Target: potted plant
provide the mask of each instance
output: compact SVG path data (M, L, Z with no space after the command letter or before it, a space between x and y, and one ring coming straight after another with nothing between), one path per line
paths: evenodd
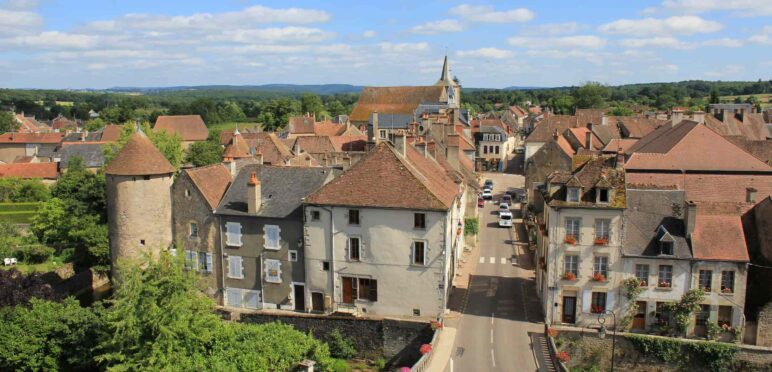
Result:
M562 277L564 280L575 281L577 278L576 274L575 274L572 272L565 272Z
M556 358L561 362L564 363L568 363L570 360L570 358L567 352L565 351L561 351L556 354Z
M443 324L441 322L437 321L431 321L431 328L434 330L441 329L443 328Z
M606 277L602 274L599 272L593 273L592 280L595 281L601 282L606 281Z
M594 240L594 245L607 245L609 241L609 238L607 237L596 237Z
M430 344L423 344L420 348L419 350L421 354L427 354L431 352L432 350L432 345Z
M731 288L726 287L722 287L722 288L721 292L726 294L727 293L731 293L733 292Z
M638 282L640 287L644 287L648 286L648 284L646 280L642 280Z
M565 243L574 245L577 243L577 239L576 236L572 235L566 235L565 240L564 238Z
M549 327L547 331L548 336L553 338L557 336L558 335L558 331L554 328L553 327Z
M591 312L594 313L601 313L605 311L605 308L601 306L597 305L592 305L591 308Z
M669 282L665 281L661 281L658 286L662 288L669 288L673 285Z

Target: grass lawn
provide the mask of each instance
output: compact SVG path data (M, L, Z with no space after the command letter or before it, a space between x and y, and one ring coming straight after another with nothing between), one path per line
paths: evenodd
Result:
M0 203L0 221L8 222L16 224L26 224L30 223L36 212L39 207L40 203Z
M33 272L44 273L53 271L68 264L63 262L63 258L54 256L45 262L37 264L30 264L20 263L16 265L10 266L4 266L0 261L0 269L7 269L15 268L23 273L31 273Z
M767 108L772 107L772 94L766 93L768 94L739 95L733 96L723 96L719 97L721 103L734 103L735 99L739 97L743 102L749 97L753 96L757 97L763 109Z
M223 123L214 124L209 126L208 127L210 131L218 130L222 131L223 130L232 130L236 128L236 127L241 128L251 128L260 124L253 122L227 122Z

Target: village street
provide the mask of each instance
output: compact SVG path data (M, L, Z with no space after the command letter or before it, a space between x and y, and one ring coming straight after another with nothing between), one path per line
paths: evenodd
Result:
M479 254L468 255L477 261L466 263L472 271L467 291L455 292L465 297L457 311L462 315L454 319L449 319L447 325L457 329L451 360L446 366L446 371L536 371L537 366L532 349L530 333L543 332L543 317L535 291L533 267L527 248L526 231L521 219L520 204L516 203L511 207L515 220L515 226L511 228L498 227L498 202L504 192L523 188L523 176L497 173L485 173L482 178L494 180L494 200L486 202L480 213Z

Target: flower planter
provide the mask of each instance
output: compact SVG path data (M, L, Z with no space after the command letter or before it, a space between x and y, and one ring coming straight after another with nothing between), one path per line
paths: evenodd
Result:
M639 286L642 287L647 287L648 285L647 281L640 281L640 282Z
M577 241L577 239L575 236L569 235L565 237L564 242L568 244L575 245L576 245Z
M607 281L607 278L603 275L599 273L595 273L592 277L592 280L598 282L603 282Z
M607 238L598 238L594 239L594 245L599 246L603 246L608 245L609 239Z
M666 282L661 282L658 284L658 288L672 288L672 283Z
M577 280L577 276L573 273L571 272L567 272L563 274L562 279L565 280L571 281L575 281Z

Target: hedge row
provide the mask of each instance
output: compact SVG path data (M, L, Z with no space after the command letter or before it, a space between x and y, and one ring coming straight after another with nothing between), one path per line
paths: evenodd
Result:
M669 338L664 338L635 335L625 335L625 338L629 340L642 354L655 357L663 362L676 364L687 369L690 363L695 363L703 365L711 371L716 371L720 372L729 371L732 363L739 349L736 345L711 341L685 341Z

